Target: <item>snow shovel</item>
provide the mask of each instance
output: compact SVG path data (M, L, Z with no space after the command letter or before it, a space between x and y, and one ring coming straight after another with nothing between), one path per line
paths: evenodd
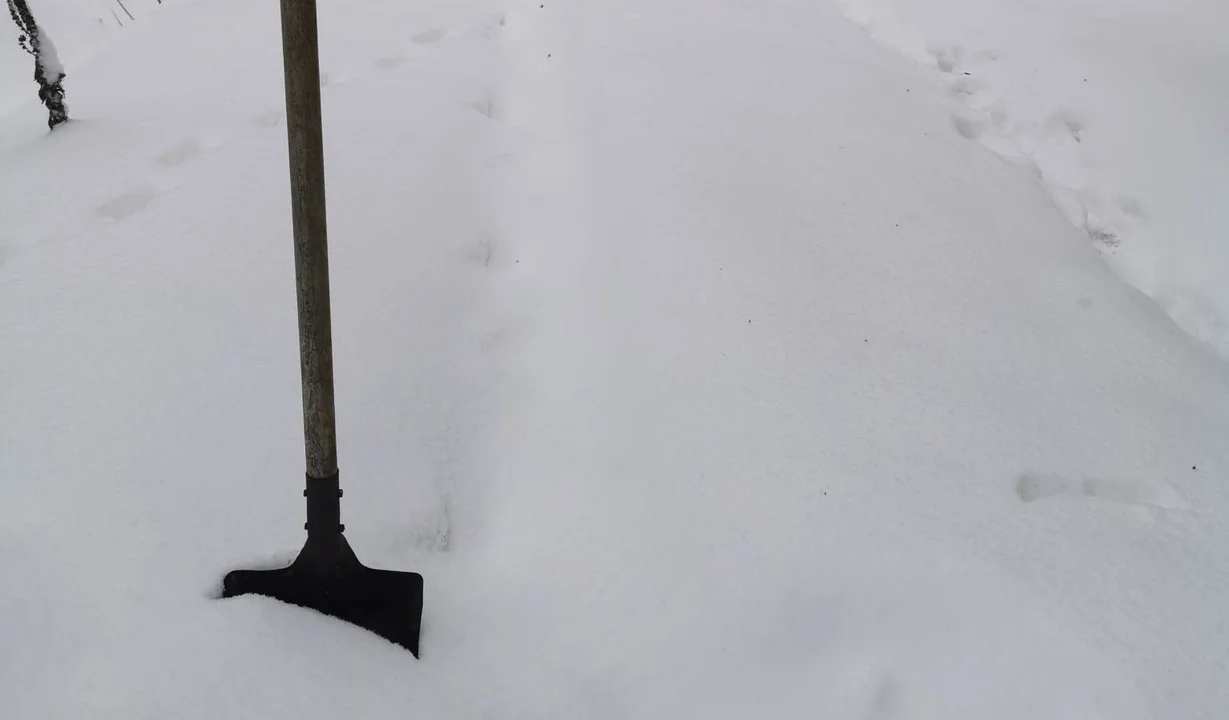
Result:
M306 464L307 541L294 562L284 569L231 571L223 580L223 598L255 593L322 612L374 632L418 656L424 578L416 573L370 569L361 564L345 539L340 518L340 487L337 461L325 201L316 10L315 0L280 0L292 199Z

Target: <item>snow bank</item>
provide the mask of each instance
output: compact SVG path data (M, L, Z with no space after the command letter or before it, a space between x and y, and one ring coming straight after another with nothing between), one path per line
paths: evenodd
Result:
M1229 353L1229 293L1223 279L1229 271L1229 140L1222 119L1229 114L1229 95L1216 69L1229 66L1223 29L1229 26L1229 5L1213 0L1107 2L1103 0L1026 2L1022 0L927 0L913 3L890 0L840 0L848 16L867 27L877 40L936 70L962 108L952 112L954 130L1035 171L1067 218L1089 235L1118 273L1155 299L1181 327L1224 353Z

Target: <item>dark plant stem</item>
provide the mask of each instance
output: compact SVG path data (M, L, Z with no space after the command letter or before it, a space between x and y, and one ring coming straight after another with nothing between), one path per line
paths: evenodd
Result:
M52 130L69 120L68 110L64 100L64 90L62 84L65 75L54 46L38 26L25 0L8 0L10 15L20 30L19 43L35 60L34 78L39 87L38 96L49 111L48 125Z

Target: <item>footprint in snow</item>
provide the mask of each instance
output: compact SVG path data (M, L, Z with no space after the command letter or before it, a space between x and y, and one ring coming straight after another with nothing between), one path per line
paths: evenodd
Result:
M493 97L489 96L486 98L469 104L470 106L480 114L489 119L494 120L498 119L496 104Z
M257 127L268 128L275 127L282 121L283 115L283 111L275 109L270 109L251 118L250 122Z
M489 40L505 37L509 24L509 18L506 12L499 12L487 18L477 29L481 36Z
M410 36L410 41L416 45L429 45L437 42L443 38L446 32L443 29L436 28L418 33Z
M964 51L964 48L960 46L952 46L950 47L940 47L931 49L931 54L940 70L945 73L954 73L961 64Z
M140 188L112 198L96 208L94 212L98 216L115 221L123 220L145 209L153 201L157 194L154 190L147 188Z
M981 119L968 115L958 115L952 115L952 123L954 128L961 137L972 140L979 138L985 132L986 126L985 122Z
M325 87L344 84L352 79L351 75L345 73L329 72L321 72L320 77L320 87Z
M464 259L475 265L479 265L484 268L490 268L492 260L494 245L489 237L483 237L470 245L464 252Z
M410 35L409 40L413 45L420 47L431 45L438 42L447 35L447 31L439 27ZM376 67L382 70L392 70L401 66L409 59L409 55L415 55L416 51L411 51L408 55L403 54L384 56L375 61Z
M1046 124L1047 131L1052 135L1068 134L1076 143L1081 143L1083 139L1084 124L1073 110L1063 109L1052 114Z
M163 152L155 158L157 164L167 168L177 166L188 162L199 156L201 149L200 143L195 138L187 138L176 145Z
M1078 478L1046 473L1026 472L1019 477L1016 484L1016 493L1021 500L1029 503L1050 498L1089 498L1121 504L1157 508L1167 510L1183 510L1187 508L1186 503L1172 487L1160 480L1114 480L1099 478Z
M865 710L863 716L871 720L887 720L898 716L898 710L901 704L902 689L899 682L892 675L880 673L876 675L864 690L865 698Z

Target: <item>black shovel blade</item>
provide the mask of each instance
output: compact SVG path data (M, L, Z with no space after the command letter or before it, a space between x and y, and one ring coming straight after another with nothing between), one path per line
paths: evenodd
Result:
M421 574L368 568L360 563L341 534L325 538L311 536L298 557L289 567L272 570L235 570L224 576L222 597L226 598L247 594L259 594L302 607L309 608L364 628L407 649L418 658L424 582Z

